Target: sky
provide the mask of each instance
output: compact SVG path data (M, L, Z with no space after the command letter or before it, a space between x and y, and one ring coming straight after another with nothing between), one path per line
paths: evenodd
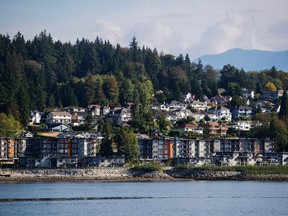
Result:
M94 41L97 36L105 40L109 40L112 45L119 44L123 47L128 47L134 35L140 47L144 46L156 49L160 52L177 56L189 54L191 60L207 54L217 54L234 48L268 50L277 51L288 50L288 0L80 0L0 0L0 34L8 34L12 39L19 31L26 40L31 40L42 31L50 33L54 40L75 43L77 39L83 38Z

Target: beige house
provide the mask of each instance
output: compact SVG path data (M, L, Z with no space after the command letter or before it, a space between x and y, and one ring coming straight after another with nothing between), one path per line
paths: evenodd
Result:
M47 115L46 119L46 123L49 124L59 124L57 123L69 124L71 123L72 115L70 113L66 112L51 112Z
M184 134L188 132L191 132L196 134L203 135L203 128L198 126L199 125L189 124L185 124L174 128L174 130L178 130L182 132Z
M207 134L211 135L224 136L227 134L228 128L225 126L221 125L217 122L209 122L204 125L204 129L205 129Z

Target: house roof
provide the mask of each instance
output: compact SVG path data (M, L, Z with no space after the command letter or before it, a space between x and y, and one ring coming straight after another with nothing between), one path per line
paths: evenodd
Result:
M252 110L254 109L248 106L244 106L240 105L235 109L242 110Z
M223 111L229 111L231 110L223 106L215 106L217 107L210 108L208 111L220 110Z
M93 109L100 108L102 107L99 105L92 104L88 106L88 108L92 109L95 108Z
M183 124L185 125L181 125L174 128L179 128L184 129L182 128L193 129L203 129L197 125L191 124Z
M209 126L215 126L213 127L218 126L221 125L217 122L207 122L206 125Z
M67 116L71 116L71 114L67 112L49 112L53 115L60 115L63 116L61 115Z
M207 103L199 101L194 100L192 103L193 104L206 105Z
M187 104L174 100L172 100L169 104L170 106L177 105L185 106Z

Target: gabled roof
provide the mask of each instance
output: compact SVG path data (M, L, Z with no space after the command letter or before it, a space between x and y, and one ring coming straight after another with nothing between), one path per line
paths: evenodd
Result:
M96 105L98 104L94 105L96 104L91 104L87 107L91 109L96 109L96 108L100 109L101 107L101 105Z
M191 103L194 104L207 105L207 102L203 102L195 100Z
M184 106L187 104L174 100L173 100L168 104L171 106L179 105Z
M248 106L244 106L240 105L238 106L237 106L236 110L252 110L254 109Z
M223 111L229 111L231 110L223 106L217 106L212 108L211 108L207 111L211 111L209 112L218 110Z
M67 116L71 116L71 114L67 112L62 112L58 111L60 112L49 112L53 115L59 115L64 116L62 115Z

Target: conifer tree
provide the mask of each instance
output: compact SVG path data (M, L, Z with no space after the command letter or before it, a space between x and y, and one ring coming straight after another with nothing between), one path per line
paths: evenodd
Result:
M279 117L288 123L287 121L288 119L288 99L287 92L288 91L284 90L281 102L281 106L279 114Z

